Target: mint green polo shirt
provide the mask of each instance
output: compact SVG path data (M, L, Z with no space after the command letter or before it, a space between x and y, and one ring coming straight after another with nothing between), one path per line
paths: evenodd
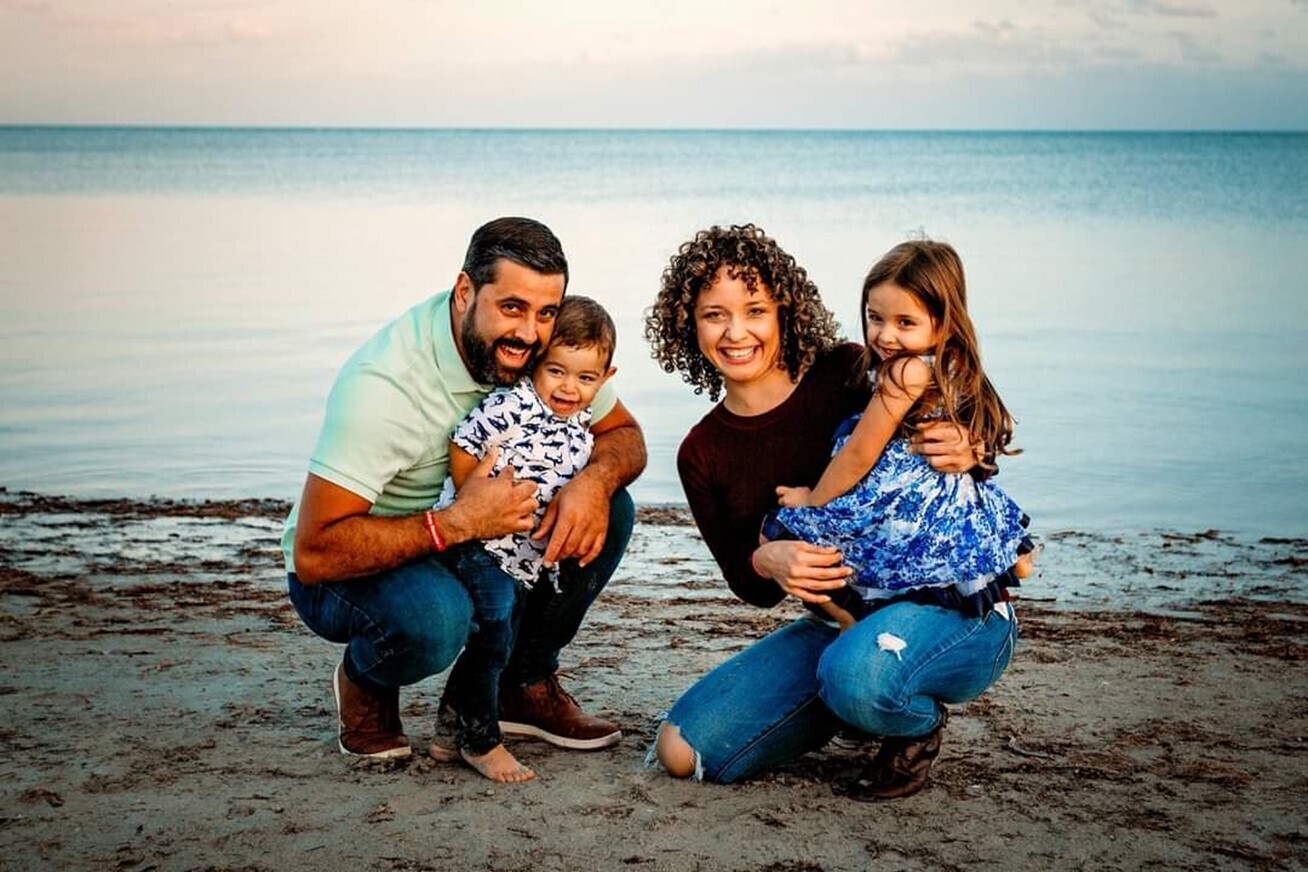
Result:
M383 328L352 355L338 375L327 400L324 422L307 471L371 502L370 514L385 516L411 515L427 510L436 502L447 474L449 438L456 424L495 387L478 383L470 376L455 344L450 315L451 291L444 291L417 305ZM614 409L618 399L611 383L604 384L591 406L593 421L600 421ZM298 500L286 520L282 541L286 570L294 573L293 544L299 507Z

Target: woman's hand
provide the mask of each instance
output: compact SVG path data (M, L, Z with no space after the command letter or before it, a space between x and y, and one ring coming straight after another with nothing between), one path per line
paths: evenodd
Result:
M970 433L965 428L944 420L928 422L920 425L910 439L911 451L924 457L935 470L942 473L966 473L984 459L985 445L973 441Z
M850 567L842 565L842 554L836 549L799 541L785 540L764 543L754 551L751 560L756 572L774 580L785 593L806 602L816 603L829 602L831 597L822 592L846 587L846 578L854 572Z
M777 486L776 491L779 505L783 507L804 507L810 505L811 489L806 487L793 487Z

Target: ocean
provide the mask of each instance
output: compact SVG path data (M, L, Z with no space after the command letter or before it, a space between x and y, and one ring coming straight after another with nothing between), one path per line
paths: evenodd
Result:
M808 270L851 337L862 275L882 252L913 233L950 240L963 256L986 369L1019 420L1015 442L1025 452L1003 461L1000 479L1045 532L1223 531L1246 536L1308 536L1308 134L184 129L7 127L0 137L0 487L85 497L296 497L334 373L359 342L413 303L452 284L472 229L498 214L537 216L559 233L572 264L572 290L604 301L619 324L617 387L646 432L651 463L632 491L639 503L681 503L674 461L678 441L710 404L651 361L641 322L672 252L701 227L750 221L764 227Z

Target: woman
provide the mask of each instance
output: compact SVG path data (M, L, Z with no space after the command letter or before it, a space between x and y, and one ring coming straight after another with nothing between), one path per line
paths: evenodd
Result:
M836 425L867 405L870 393L866 372L858 369L861 347L837 342L835 323L805 271L759 228L749 225L705 230L681 247L664 273L660 294L646 321L646 335L660 364L715 400L724 397L687 435L678 454L678 470L695 520L733 593L755 606L770 607L791 595L811 608L839 597L850 573L836 550L798 541L759 542L762 520L777 504L776 487L815 484L825 467ZM1006 668L1017 634L1008 604L980 615L968 614L963 603L907 595L880 605L846 632L814 612L767 636L700 679L674 705L655 742L658 760L671 775L728 783L749 777L823 746L843 724L885 737L881 749L847 791L858 798L892 798L920 791L938 750L946 713L942 702L961 702L980 695ZM961 428L941 423L918 437L918 450L940 471L962 473L980 461Z

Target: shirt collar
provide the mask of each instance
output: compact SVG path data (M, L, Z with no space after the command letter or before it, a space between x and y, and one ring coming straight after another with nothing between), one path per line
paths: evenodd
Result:
M574 423L588 428L592 412L589 407L584 407L567 418L559 418L548 405L544 398L540 396L530 376L523 376L514 386L514 390L522 396L525 402L530 403L534 411L546 421L561 427Z

